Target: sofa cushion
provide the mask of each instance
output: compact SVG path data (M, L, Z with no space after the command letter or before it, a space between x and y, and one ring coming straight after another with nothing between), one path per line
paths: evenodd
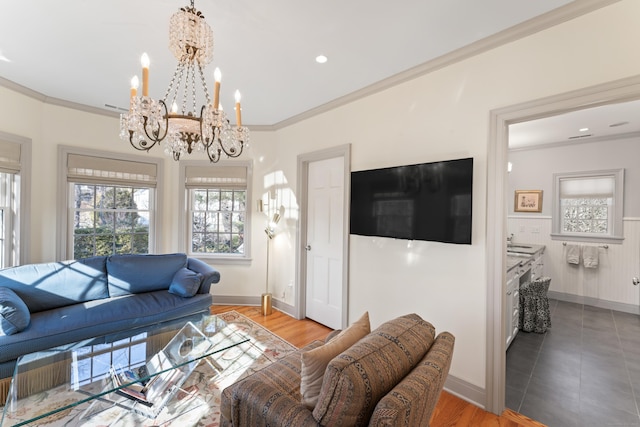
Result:
M107 262L108 284L109 293L110 297L168 289L176 272L187 265L187 256L183 253L176 254L163 254L155 255L151 254L135 255L115 255L109 256Z
M30 322L30 313L25 303L9 288L0 287L0 331L6 335L11 335L19 332L26 328Z
M79 260L37 264L31 264L0 270L0 286L12 289L24 302L32 313L108 297L107 277L105 265L106 257L98 256Z
M410 314L392 320L385 323L332 360L327 367L324 377L318 402L313 411L314 418L322 425L344 425L357 426L366 425L372 414L377 402L408 374L414 368L427 352L434 340L435 328L415 314Z
M365 312L358 320L340 333L324 345L313 350L302 352L301 357L302 361L300 390L301 388L302 401L308 408L313 409L317 403L325 371L327 366L332 359L350 347L362 338L370 333L370 324L368 312Z
M169 292L184 298L193 297L197 292L202 281L202 275L185 267L178 270L175 274L169 287Z
M136 328L180 318L197 313L207 313L213 299L210 294L199 294L189 299L185 299L168 293L166 289L160 291L95 300L32 314L30 325L20 333L8 336L0 335L0 362L13 360L22 355L89 338L96 337L121 331L128 331Z

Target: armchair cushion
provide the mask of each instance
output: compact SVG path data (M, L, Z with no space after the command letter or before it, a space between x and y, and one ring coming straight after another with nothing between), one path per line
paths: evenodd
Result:
M302 352L301 381L300 390L302 397L302 403L312 410L317 403L325 372L327 366L332 359L350 347L358 341L370 333L370 324L368 312L365 312L360 319L341 332L322 346L308 351Z

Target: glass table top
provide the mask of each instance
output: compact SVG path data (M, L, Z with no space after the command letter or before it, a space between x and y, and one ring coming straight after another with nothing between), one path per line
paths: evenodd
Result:
M197 315L120 333L91 339L23 356L18 359L6 404L3 410L1 426L19 426L59 418L61 413L79 405L86 409L82 415L88 419L103 408L118 406L124 411L130 410L150 418L155 418L175 394L200 362L206 359L215 369L220 369L215 360L217 354L250 340L248 336L237 330L229 328L221 318L205 314ZM68 395L68 399L60 399L63 395Z

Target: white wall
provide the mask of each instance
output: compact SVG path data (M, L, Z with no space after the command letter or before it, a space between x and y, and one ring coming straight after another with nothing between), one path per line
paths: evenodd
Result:
M487 287L485 270L490 254L485 254L485 224L492 219L486 217L487 137L489 133L489 115L492 110L640 74L640 57L631 54L640 35L635 17L640 15L640 2L624 1L397 86L278 131L279 168L289 166L290 178L297 154L348 143L352 144L352 170L474 156L473 243L470 247L426 242L408 242L357 236L351 236L350 262L349 317L356 318L365 310L369 311L374 326L401 313L416 312L433 323L438 330L450 330L456 337L456 349L451 371L452 375L481 389L485 389L486 319L486 303ZM285 281L294 276L294 266L281 261L280 280ZM294 251L278 254L281 260L293 259ZM296 189L295 180L290 180L291 188Z
M507 231L514 234L514 242L541 244L547 246L544 257L545 275L552 278L550 290L561 293L564 298L578 297L589 303L605 305L609 303L624 304L617 308L628 310L637 309L640 302L640 293L638 287L632 284L632 277L638 276L640 267L640 190L640 167L636 161L640 156L640 137L621 138L553 147L547 146L537 149L516 150L509 153L509 159L513 164L513 169L509 176L509 185L507 201L509 215ZM553 187L553 173L560 173L588 171L625 168L624 203L624 240L618 244L610 243L599 249L599 268L587 269L581 266L568 265L565 260L566 248L561 241L551 239ZM513 195L516 189L543 189L543 213L528 214L514 213Z
M489 112L494 109L640 74L640 56L635 54L640 34L637 18L640 14L640 1L624 0L608 7L431 73L275 132L252 132L252 148L244 158L254 158L254 199L265 189L264 178L276 172L287 207L283 231L273 246L274 295L295 281L295 244L297 221L296 184L296 155L348 143L352 144L352 170L359 170L385 166L474 156L473 245L463 245L399 241L358 237L351 237L350 260L349 318L356 318L365 310L370 311L373 327L399 314L415 312L432 322L439 331L447 330L456 335L456 346L451 375L481 390L485 389L487 258L485 247L486 203L487 156ZM33 139L33 185L31 221L32 235L30 260L34 262L54 260L56 243L56 156L58 143L130 153L132 148L118 138L118 120L42 103L0 87L0 130ZM254 261L248 266L220 265L223 282L212 290L216 296L258 296L264 288L264 233L258 223L265 218L255 215L252 236ZM177 250L177 166L168 158L165 162L165 185L162 226L164 231L162 251ZM162 157L161 150L155 149L148 155ZM287 301L295 301L294 296L287 294Z

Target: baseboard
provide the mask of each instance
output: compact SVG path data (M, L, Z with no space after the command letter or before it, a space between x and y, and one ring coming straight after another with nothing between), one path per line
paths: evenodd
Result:
M214 295L213 300L213 305L232 305L255 306L261 306L261 296L234 296ZM295 308L291 305L272 297L272 306L277 309L295 318Z
M628 313L635 314L640 314L640 306L629 304L603 300L595 298L564 293L550 290L548 293L548 297L562 301L593 306L595 307Z
M445 382L444 389L448 392L470 403L483 409L485 409L486 393L485 389L483 389L449 374Z

